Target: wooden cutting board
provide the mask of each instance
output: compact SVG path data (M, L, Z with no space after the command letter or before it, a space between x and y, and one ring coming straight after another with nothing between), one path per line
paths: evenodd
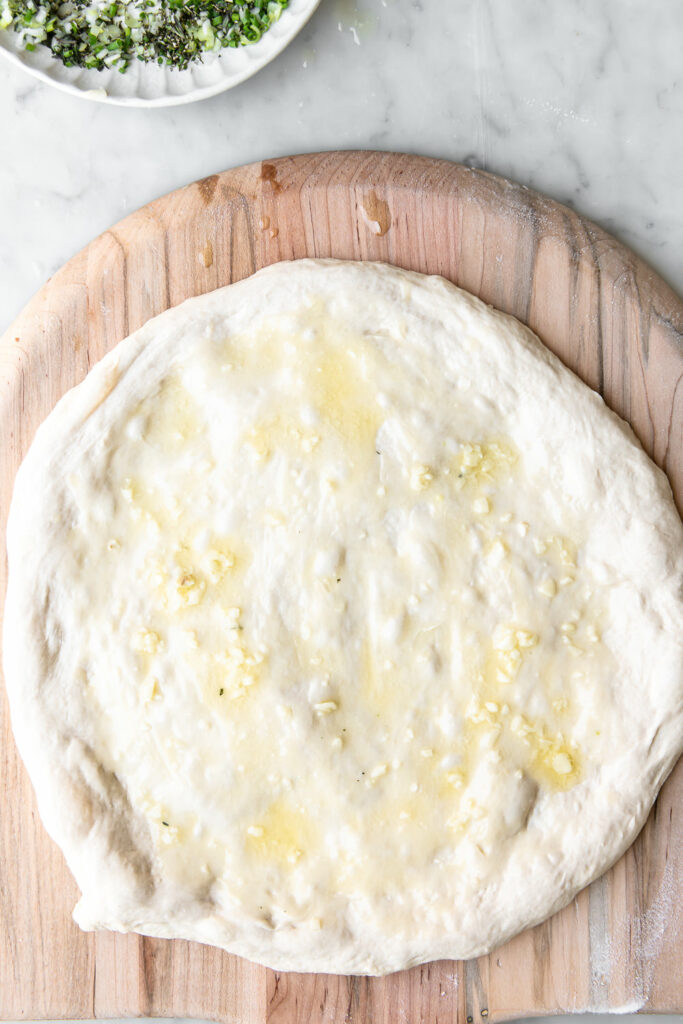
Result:
M683 494L683 304L649 268L607 234L562 206L502 179L451 163L400 155L358 152L319 154L265 162L214 175L149 204L92 242L47 283L0 341L0 527L3 531L15 471L38 425L65 390L77 383L106 351L150 317L187 298L247 276L266 263L307 256L384 260L410 269L441 274L529 324L560 357L631 423L646 449L668 473L681 510ZM434 963L383 979L278 974L203 945L130 936L80 933L69 917L78 893L61 855L40 826L29 782L16 753L3 703L0 798L0 1018L194 1016L243 1024L311 1022L342 1024L447 1024L580 1010L683 1011L683 762L668 780L641 836L616 866L553 918L479 961Z

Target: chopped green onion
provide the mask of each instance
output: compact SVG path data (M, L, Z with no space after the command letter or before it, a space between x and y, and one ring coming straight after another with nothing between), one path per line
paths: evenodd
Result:
M94 0L52 0L42 3L37 0L0 0L0 29L14 30L26 50L34 50L38 44L46 45L65 65L99 69L115 67L124 72L133 59L184 69L191 63L201 61L204 53L256 43L288 6L289 0L131 0L124 2Z

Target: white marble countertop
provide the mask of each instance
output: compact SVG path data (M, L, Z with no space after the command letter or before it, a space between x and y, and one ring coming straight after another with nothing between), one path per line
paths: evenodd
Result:
M0 231L0 332L46 278L93 236L150 199L209 173L262 158L323 149L366 148L405 151L463 161L513 178L574 207L618 236L652 264L679 293L683 293L683 6L668 0L331 0L324 0L310 23L281 57L246 84L213 99L184 107L145 111L105 106L63 94L0 61L0 192L4 200Z

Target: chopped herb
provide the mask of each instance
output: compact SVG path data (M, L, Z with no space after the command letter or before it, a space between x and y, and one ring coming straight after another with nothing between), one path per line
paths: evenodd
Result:
M203 53L255 43L281 15L290 0L128 0L106 3L101 0L0 0L0 29L10 29L17 33L24 48L33 51L37 44L45 44L66 67L75 66L99 70L113 68L124 71L134 59L184 69L193 63L202 61Z
M169 823L166 821L162 821L162 825L168 827L169 827Z
M222 696L224 695L224 689L222 686L219 690L219 695Z

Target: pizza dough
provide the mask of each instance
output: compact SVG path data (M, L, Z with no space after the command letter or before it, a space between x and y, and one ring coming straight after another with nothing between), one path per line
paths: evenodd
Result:
M665 476L643 454L629 428L520 324L443 281L373 264L302 261L275 267L162 314L119 345L62 399L39 431L17 477L8 533L10 571L4 639L5 670L16 739L35 786L44 825L63 850L83 894L74 914L79 926L197 939L284 970L380 974L427 960L478 956L557 910L612 863L632 841L680 751L683 733L682 622L683 532Z

